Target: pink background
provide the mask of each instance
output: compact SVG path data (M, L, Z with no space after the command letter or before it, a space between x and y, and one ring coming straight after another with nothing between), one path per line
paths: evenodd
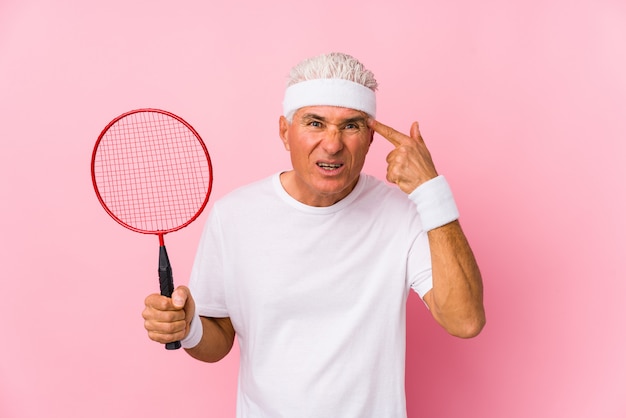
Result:
M231 417L235 406L237 349L220 364L199 364L180 352L168 352L146 338L140 314L146 294L156 291L157 238L133 233L115 224L99 206L90 184L89 165L92 147L101 129L116 115L137 107L160 107L182 116L202 134L213 157L215 176L213 201L238 186L288 167L288 157L276 135L285 77L291 65L308 56L338 49L355 55L374 71L380 83L379 120L405 132L416 118L440 170L453 185L466 231L484 273L488 325L476 340L456 340L438 328L415 297L410 298L407 384L410 417L520 417L626 417L626 266L624 250L626 103L626 4L623 0L403 1L153 1L3 0L0 4L0 199L2 278L0 373L0 417ZM196 224L166 237L177 284L185 284L206 212ZM383 179L389 144L377 136L365 170Z

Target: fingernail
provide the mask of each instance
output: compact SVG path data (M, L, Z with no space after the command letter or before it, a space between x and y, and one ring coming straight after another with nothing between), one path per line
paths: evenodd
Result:
M174 305L177 307L181 307L184 306L184 302L183 298L179 296L174 296L172 300Z

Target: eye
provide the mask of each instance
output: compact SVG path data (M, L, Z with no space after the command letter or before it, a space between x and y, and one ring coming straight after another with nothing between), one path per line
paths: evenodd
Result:
M365 126L362 122L358 121L353 121L355 122L347 122L342 129L354 132L361 131Z
M302 126L305 126L311 128L322 128L323 126L323 122L317 119L311 118L304 118L301 122Z

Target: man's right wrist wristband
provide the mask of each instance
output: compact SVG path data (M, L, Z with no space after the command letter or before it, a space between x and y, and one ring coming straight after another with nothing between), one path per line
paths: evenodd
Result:
M198 345L202 338L203 333L203 329L202 322L200 316L196 313L194 313L194 316L191 321L189 331L186 337L181 340L181 346L186 349L192 348Z

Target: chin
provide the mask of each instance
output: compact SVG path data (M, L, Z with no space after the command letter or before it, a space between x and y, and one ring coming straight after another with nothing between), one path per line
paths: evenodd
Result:
M344 180L329 180L320 182L315 189L322 195L326 195L327 196L347 194L352 190L353 186L351 183Z

